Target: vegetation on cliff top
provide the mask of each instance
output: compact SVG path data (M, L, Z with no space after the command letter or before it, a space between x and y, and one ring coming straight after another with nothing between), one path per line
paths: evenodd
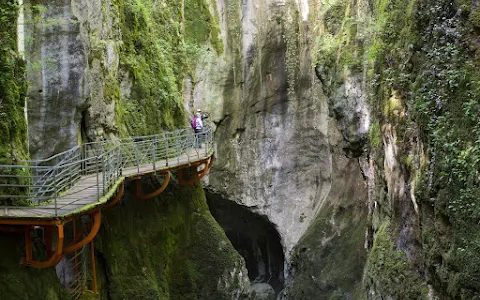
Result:
M398 220L404 218L399 204L393 203L389 193L379 192L375 200L378 205L374 225L375 239L367 266L366 285L384 296L409 297L415 299L424 296L425 286L419 283L419 274L426 274L424 280L443 296L461 299L472 299L480 292L480 262L478 255L480 248L480 175L480 51L478 47L480 10L473 0L439 1L376 0L369 2L362 13L357 1L338 0L326 3L324 17L324 33L318 40L317 63L326 74L322 81L328 94L344 82L346 75L364 72L367 79L373 116L369 137L378 170L382 169L384 156L382 136L387 125L393 127L399 140L396 144L399 154L397 158L403 164L401 172L406 181L415 185L416 197L422 214L416 234L424 261L411 261L401 253L402 249L395 241L400 231ZM387 187L380 171L376 176L377 191L383 191ZM416 140L425 145L428 162L421 164L423 152L419 152ZM397 282L399 274L414 281ZM388 265L379 263L380 255ZM395 264L394 260L401 261L403 265ZM400 117L399 110L404 110Z
M422 179L416 182L416 199L420 201L422 215L421 238L428 281L440 295L460 299L472 299L480 290L480 262L477 254L480 250L480 226L480 190L479 186L480 154L480 90L479 51L473 42L479 38L475 20L478 9L473 9L473 1L440 1L426 0L413 3L404 0L386 1L374 1L374 10L377 27L372 43L373 65L371 79L374 87L372 104L381 126L387 123L393 124L401 141L399 145L400 157L406 157L404 175L408 178L418 177ZM406 111L405 118L401 121L387 108L393 93L403 101ZM425 145L429 160L427 169L419 165L419 155L410 141L420 138ZM396 275L385 272L372 277L384 280L390 277L391 289L386 290L388 281L382 284L384 295L394 295L398 289L394 287ZM372 133L372 146L381 147L376 134ZM385 217L394 217L402 212L395 211ZM382 237L381 227L377 229L377 239ZM377 262L370 256L370 262L374 266ZM389 200L375 199L381 203ZM412 271L413 275L424 270ZM410 287L418 286L411 282ZM372 249L371 256L376 252Z
M2 1L0 4L0 133L1 137L0 142L0 164L18 164L19 160L23 160L28 158L27 139L27 128L26 119L24 114L26 90L25 69L25 63L17 52L17 34L16 30L17 20L18 6L15 1ZM0 191L3 194L10 194L23 193L18 188L10 187L2 187ZM5 202L0 199L0 204L10 205L27 204L20 201L13 201ZM4 169L3 172L11 172L15 174L19 174L23 172L22 170L8 170Z
M120 65L122 69L127 71L133 79L132 93L129 99L120 99L119 84L114 85L111 93L116 101L116 113L121 135L146 135L156 133L161 128L172 128L183 126L185 121L185 114L183 101L184 83L185 76L191 72L200 51L206 44L211 43L214 49L219 52L223 51L223 46L219 37L219 29L216 17L211 14L207 0L184 0L184 11L178 0L168 0L159 5L153 0L116 0L115 4L119 11L123 45L120 48Z

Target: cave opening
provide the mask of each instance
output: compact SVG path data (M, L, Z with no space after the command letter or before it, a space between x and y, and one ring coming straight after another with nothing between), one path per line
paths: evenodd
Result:
M261 283L268 283L274 290L277 295L284 289L284 254L280 236L274 225L265 217L255 213L247 208L227 199L223 195L207 190L206 191L207 200L211 213L223 229L234 247L240 255L244 258L248 272L249 278L252 284Z

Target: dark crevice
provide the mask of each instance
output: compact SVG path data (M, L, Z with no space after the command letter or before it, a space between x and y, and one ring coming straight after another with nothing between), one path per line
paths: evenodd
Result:
M207 190L206 191L207 201L213 216L221 226L234 247L245 260L249 278L252 283L267 283L272 286L277 295L284 287L284 255L280 237L274 225L265 217L254 213L249 209L227 199L223 195Z
M104 274L105 282L104 281L105 287L102 287L102 290L106 292L106 300L111 300L112 298L110 294L110 278L109 280L110 275L107 267L107 263L105 258L102 252L98 251L97 251L95 256L98 262L97 266L98 265L101 267Z

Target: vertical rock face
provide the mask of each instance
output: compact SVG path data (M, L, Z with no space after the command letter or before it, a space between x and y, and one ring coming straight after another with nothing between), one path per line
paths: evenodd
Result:
M277 228L288 253L303 233L324 199L330 187L331 161L327 137L328 113L320 84L313 71L310 51L314 37L315 14L308 14L308 5L298 5L292 1L216 1L221 16L226 59L227 63L212 73L213 77L222 79L223 92L212 97L223 99L221 107L209 102L213 94L202 94L202 83L210 81L207 77L197 85L196 102L212 110L213 120L217 125L216 136L218 147L218 159L209 176L210 190L220 193L260 214L265 215ZM219 71L227 75L218 76Z
M187 0L184 7L175 0L168 0L159 5L157 1L149 0L135 1L131 0L111 1L64 1L25 1L27 31L25 39L28 68L27 73L30 83L28 113L30 132L30 151L33 158L45 158L76 145L81 141L91 141L131 135L146 135L185 125L185 110L183 104L184 79L196 61L199 47L211 40L215 50L221 51L221 44L212 32L216 30L216 20L209 11L205 0ZM189 25L195 20L205 20L194 26Z
M79 135L81 115L81 107L85 103L87 95L84 82L85 78L85 45L82 41L78 19L74 14L70 1L56 0L58 1L39 1L30 11L30 32L27 47L27 54L29 65L28 78L30 82L28 97L28 115L31 126L29 132L29 144L32 158L45 158L77 145Z
M104 214L103 222L110 225L103 227L97 240L97 254L99 261L101 291L104 299L220 299L226 300L237 299L248 294L250 285L244 260L234 249L222 230L210 214L202 187L198 185L190 187L174 187L172 183L159 197L150 201L135 200L133 196L134 191L127 190L126 198L118 205ZM158 184L153 180L144 180L144 190L151 188L151 183Z
M367 220L367 189L363 175L368 170L365 158L356 159L364 153L370 120L365 77L348 69L333 70L331 65L313 67L326 4L318 1L217 1L226 55L217 61L208 55L197 70L199 81L195 82L194 105L209 109L216 125L217 160L209 176L208 194L233 201L268 219L278 230L285 252L286 264L290 267L285 270L287 295L291 299L323 299L332 296L361 296L361 280L367 255L364 245ZM220 215L219 220L227 232L233 229L231 225ZM236 245L237 249L245 249L246 245Z

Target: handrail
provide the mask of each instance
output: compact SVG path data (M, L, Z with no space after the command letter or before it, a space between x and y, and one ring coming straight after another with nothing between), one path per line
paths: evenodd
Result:
M0 200L12 203L21 199L28 203L27 207L44 206L51 201L55 207L55 215L58 215L58 210L68 204L63 203L59 206L57 199L69 191L85 176L94 176L96 184L97 201L112 189L125 169L135 168L137 173L141 173L141 169L148 165L155 170L161 161L166 168L174 162L180 163L180 158L185 157L189 162L194 159L205 158L213 152L213 128L207 124L201 135L197 135L189 127L159 134L116 139L97 142L84 143L45 159L22 161L22 165L0 165ZM205 152L196 149L199 144L205 145ZM20 208L17 206L0 206L0 210L10 208ZM51 166L45 165L56 160L59 162Z

